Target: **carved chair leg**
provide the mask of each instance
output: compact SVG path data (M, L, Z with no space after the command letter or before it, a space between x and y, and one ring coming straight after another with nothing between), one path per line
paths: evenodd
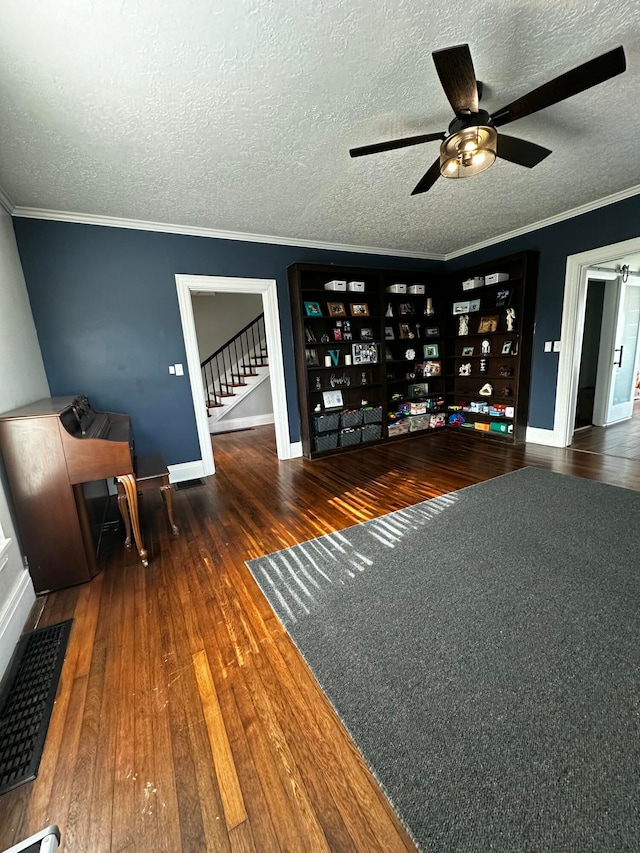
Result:
M126 495L121 487L119 486L117 500L119 510L124 523L126 537L125 540L125 548L130 551L131 547L131 529L129 515L128 504Z
M139 517L136 481L134 474L126 474L116 478L123 486L128 504L134 538L141 561L144 566L148 566L148 555L143 545L139 523Z
M173 513L172 485L165 485L160 488L161 493L164 501L170 525L174 536L179 536L179 529L175 523Z

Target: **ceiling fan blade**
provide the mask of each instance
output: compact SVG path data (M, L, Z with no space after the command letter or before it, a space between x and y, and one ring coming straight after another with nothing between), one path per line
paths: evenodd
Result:
M537 165L548 156L552 151L546 148L525 140L503 134L498 134L496 156L511 162L528 168L532 168Z
M432 54L438 75L445 93L456 115L468 110L472 112L478 112L478 88L471 55L468 44L461 45L436 51Z
M435 182L440 176L440 159L438 158L432 165L416 186L410 195L414 195L426 192L432 187Z
M545 84L494 113L492 117L493 124L498 127L536 112L573 96L605 81L625 71L626 61L623 47L621 46L581 65Z
M442 141L447 136L444 132L421 135L359 147L350 149L349 153L351 157L357 157L410 146L426 142L435 141Z

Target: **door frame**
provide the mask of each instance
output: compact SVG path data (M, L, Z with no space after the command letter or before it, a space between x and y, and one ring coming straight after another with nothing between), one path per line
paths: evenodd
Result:
M280 460L293 458L301 455L300 443L292 444L290 438L278 304L277 284L274 279L264 279L176 274L176 286L199 443L200 447L203 476L215 474L215 465L206 407L206 396L202 378L191 294L224 292L231 293L260 294L262 298L268 354L277 454Z
M631 239L567 256L562 318L560 338L562 342L559 358L555 405L553 436L551 444L561 447L569 446L572 442L577 400L582 341L583 336L587 291L587 273L588 267L617 260L627 255L640 252L640 237Z

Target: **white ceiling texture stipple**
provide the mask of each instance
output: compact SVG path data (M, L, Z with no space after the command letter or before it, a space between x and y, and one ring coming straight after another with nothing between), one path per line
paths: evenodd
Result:
M0 185L17 207L100 215L279 237L441 256L640 184L640 124L639 1L509 0L389 0L380 4L365 0L181 0L55 0L0 4ZM553 154L531 171L501 160L477 177L456 181L439 179L429 193L412 197L411 191L439 153L437 142L351 160L349 148L414 134L445 130L453 116L432 62L431 51L466 42L470 45L477 77L486 85L481 106L491 112L567 70L622 44L627 54L627 72L565 102L509 125L504 131L552 149Z

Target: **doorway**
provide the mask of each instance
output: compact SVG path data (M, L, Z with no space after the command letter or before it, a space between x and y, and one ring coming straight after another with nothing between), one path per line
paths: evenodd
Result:
M634 271L640 269L640 237L568 256L566 272L561 333L562 346L559 359L553 435L548 443L560 447L572 445L576 423L579 418L578 409L584 336L591 336L598 323L587 321L587 306L590 279L596 278L596 274L588 271L594 267L605 268L610 275L599 274L598 281L618 280L616 269L627 263ZM613 403L616 396L613 360L618 361L620 341L615 340L616 321L622 304L619 290L617 303L609 297L608 306L606 290L602 305L597 375L601 380L608 370L608 384L597 381L592 389L594 407L591 413L592 423L607 423L607 406ZM589 414L588 391L580 396L581 415ZM610 347L606 372L602 362L607 347ZM634 400L628 407L628 418L633 414ZM587 388L587 378L583 373L582 386ZM624 422L615 426L620 433L624 428ZM624 367L628 367L629 344ZM635 376L638 367L637 360L633 366ZM640 288L634 286L633 290L640 294ZM597 303L599 298L594 290L594 298ZM590 368L593 379L593 361ZM613 428L602 426L604 430ZM634 277L634 283L640 280Z
M201 477L215 473L214 457L208 423L205 391L200 368L200 362L191 297L195 293L252 293L261 294L269 359L277 454L281 461L302 455L300 443L291 443L289 434L288 417L276 281L272 279L253 279L206 276L182 275L176 274L176 285L199 442L202 468Z

